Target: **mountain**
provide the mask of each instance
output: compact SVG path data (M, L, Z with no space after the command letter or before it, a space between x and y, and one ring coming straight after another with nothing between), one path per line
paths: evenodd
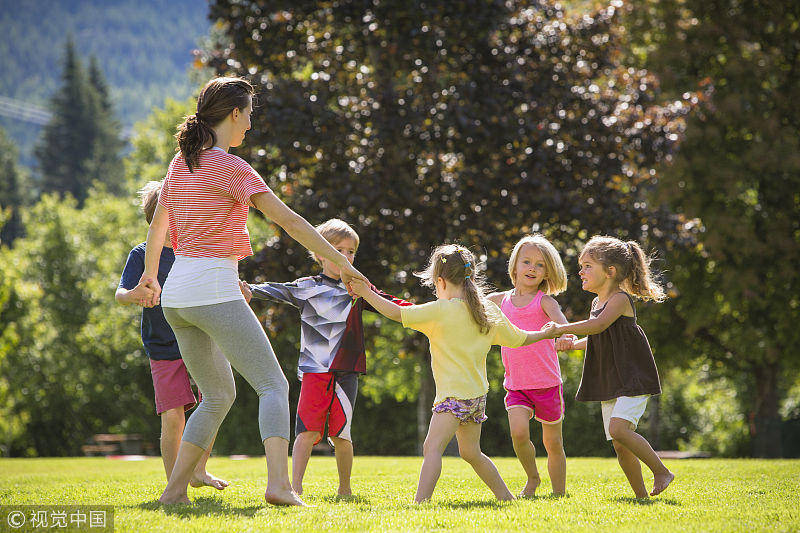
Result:
M193 60L192 51L209 32L208 7L206 0L0 0L0 109L7 110L15 105L24 111L27 105L47 107L52 94L59 86L66 39L72 35L79 56L83 56L86 67L90 55L95 55L110 87L115 113L125 129L148 115L153 106L160 106L167 97L181 99L187 97L198 83L190 80L189 71ZM0 124L20 147L22 164L33 165L32 150L42 126L0 115Z

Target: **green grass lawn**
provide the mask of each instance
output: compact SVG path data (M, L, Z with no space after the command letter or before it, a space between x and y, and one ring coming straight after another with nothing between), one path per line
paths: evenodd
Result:
M446 458L432 503L416 506L411 503L422 458L356 457L353 476L354 498L346 502L335 499L337 483L335 459L315 456L311 460L304 483L304 497L314 508L278 508L264 505L263 497L266 481L264 458L233 461L226 458L211 458L208 469L232 483L223 493L209 488L188 490L193 506L161 507L156 501L165 483L161 460L155 457L135 463L98 458L36 459L0 459L0 504L57 504L114 505L116 531L293 531L522 530L559 531L569 530L616 531L800 531L800 460L688 460L667 462L678 478L664 494L649 501L636 501L614 459L568 458L567 498L549 498L550 488L546 475L535 499L498 504L466 463L456 458ZM512 492L520 491L525 477L515 458L494 459ZM545 461L539 460L540 473L547 474ZM7 524L0 524L0 532L9 530Z

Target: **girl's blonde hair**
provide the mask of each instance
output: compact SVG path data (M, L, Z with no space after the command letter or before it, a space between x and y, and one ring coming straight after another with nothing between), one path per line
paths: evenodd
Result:
M487 289L482 273L478 270L474 254L464 247L456 244L448 244L435 247L425 270L413 274L420 278L423 285L435 288L437 278L441 277L449 283L463 286L466 303L471 315L482 334L488 333L498 319L487 309L487 300L485 296Z
M663 288L653 277L650 268L652 258L647 255L636 241L630 241L624 242L616 238L608 236L595 236L590 239L581 252L580 257L588 255L595 261L601 264L607 273L610 266L615 266L615 280L623 291L641 299L661 302L666 298Z
M544 259L546 273L543 282L545 285L544 292L549 295L556 295L566 290L567 286L567 276L565 268L559 254L553 245L542 234L536 234L526 235L517 242L512 251L508 263L508 272L512 283L516 288L516 268L520 252L525 245L531 245L536 246L541 253Z

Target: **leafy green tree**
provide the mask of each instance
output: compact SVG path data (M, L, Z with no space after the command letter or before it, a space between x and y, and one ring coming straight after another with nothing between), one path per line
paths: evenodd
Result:
M52 120L44 127L41 139L35 150L39 166L42 192L56 192L62 194L70 194L82 204L88 193L89 187L94 183L103 183L113 192L119 192L122 181L122 170L119 155L123 145L120 139L119 126L113 116L105 83L95 63L89 78L76 54L73 42L69 39L66 44L62 84L51 99Z
M750 428L753 456L771 457L781 456L781 417L778 411L800 365L795 347L800 339L796 324L800 315L800 276L794 266L800 258L800 111L796 104L800 95L798 28L800 21L800 5L792 1L762 2L669 0L642 2L628 17L634 59L661 77L664 93L678 95L687 87L702 85L713 87L713 99L690 120L682 147L671 166L662 171L658 199L690 218L699 230L697 245L688 253L676 254L671 276L680 295L669 306L662 319L675 327L663 330L663 343L671 353L689 352L707 357L711 373L729 378L738 388L737 400Z
M23 206L23 195L21 190L21 172L17 163L18 152L16 147L0 127L0 245L10 245L17 237L21 236L22 232L20 212Z
M353 223L363 238L357 263L376 285L395 293L402 283L406 293L421 301L431 297L410 275L422 265L434 244L456 240L483 252L490 279L505 286L505 262L512 245L524 232L544 231L562 251L572 270L577 247L593 233L608 233L649 242L676 242L682 230L679 219L648 203L644 194L657 180L655 165L672 150L682 131L682 117L697 99L693 93L682 102L664 103L656 92L657 80L647 72L621 63L619 14L611 7L582 18L568 18L558 5L545 2L452 2L346 1L333 3L228 1L213 1L210 16L223 22L227 34L203 58L221 74L249 75L259 86L259 106L245 147L238 151L261 171L273 189L313 222L337 215ZM372 369L387 362L410 379L402 380L410 394L419 396L420 429L425 430L432 390L421 337L409 335L385 350L409 357L375 357ZM280 235L244 271L248 274L292 277L309 271L304 251ZM572 286L564 301L584 316L588 298Z

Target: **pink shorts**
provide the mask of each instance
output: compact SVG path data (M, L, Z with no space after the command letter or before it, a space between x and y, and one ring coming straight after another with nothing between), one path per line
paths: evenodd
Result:
M559 385L542 389L508 390L505 399L506 410L519 407L527 409L530 413L530 417L534 417L538 421L544 423L553 424L561 422L564 416L563 385Z
M199 403L192 390L188 372L182 359L172 360L151 360L150 365L155 395L156 413L160 415L169 410L182 406L185 412Z

